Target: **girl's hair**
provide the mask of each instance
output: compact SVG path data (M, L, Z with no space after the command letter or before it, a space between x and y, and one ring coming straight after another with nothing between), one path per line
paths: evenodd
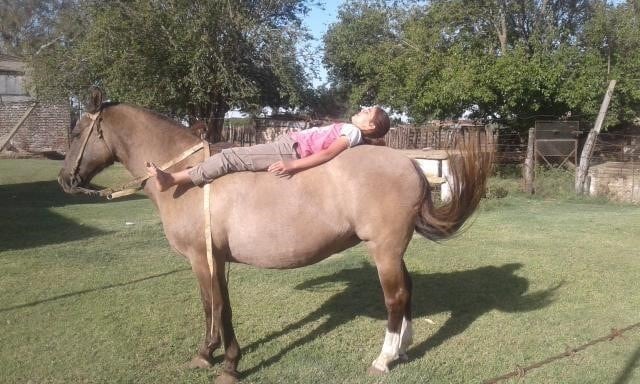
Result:
M375 113L373 118L374 130L365 137L363 137L365 144L380 145L384 146L386 144L382 137L389 131L390 127L390 119L387 113L381 108L376 106L374 107Z

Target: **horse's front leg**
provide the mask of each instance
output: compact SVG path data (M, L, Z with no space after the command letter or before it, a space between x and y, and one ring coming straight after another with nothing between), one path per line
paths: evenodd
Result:
M213 364L213 353L221 344L219 331L213 322L212 315L212 298L211 277L207 263L199 263L193 262L192 269L197 279L205 317L204 339L201 345L198 349L197 355L193 358L189 364L189 368L210 368Z
M398 359L407 360L406 351L412 340L411 313L410 309L411 287L411 281L403 262L400 256L383 255L374 251L375 259L388 313L387 327L381 352L373 362L369 370L370 374L388 373L390 363Z
M225 351L223 366L223 370L216 380L216 384L230 384L237 383L239 374L237 369L241 354L240 348L236 338L232 323L232 313L227 285L224 274L224 258L218 257L216 261L216 271L212 281L213 288L212 293L212 319L214 323L218 325L219 332Z

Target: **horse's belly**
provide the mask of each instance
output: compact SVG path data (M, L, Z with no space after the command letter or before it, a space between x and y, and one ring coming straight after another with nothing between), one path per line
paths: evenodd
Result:
M320 252L293 254L294 253L289 254L284 252L268 253L257 255L251 252L233 252L230 257L230 261L238 263L246 264L261 268L274 269L292 269L307 266L318 262L332 255L334 252Z
M296 228L274 225L267 230L243 231L229 234L229 243L230 256L233 261L263 268L284 269L296 268L313 264L344 250L358 243L359 239L350 231L340 230L333 228L320 228L309 225Z

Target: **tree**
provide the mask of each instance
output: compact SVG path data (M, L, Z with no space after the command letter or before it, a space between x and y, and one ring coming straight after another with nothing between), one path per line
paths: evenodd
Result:
M595 102L589 105L584 109L591 115L596 116L599 106L599 101L604 93L602 84L611 79L617 79L617 84L607 116L607 125L611 126L624 122L632 121L640 116L640 82L638 74L640 70L640 12L637 1L629 1L614 7L603 3L597 3L595 8L594 17L585 25L585 32L581 40L581 45L591 61L586 65L581 67L583 82L576 89L586 94L591 90L587 86L598 87L590 93ZM593 74L595 67L599 69L598 74ZM595 76L597 83L592 80Z
M385 50L389 45L393 45L394 35L392 31L388 14L392 9L383 1L364 1L352 0L344 3L339 10L338 17L339 21L331 26L324 38L325 52L323 62L328 68L328 76L334 87L338 88L349 94L349 103L352 109L356 108L361 104L370 104L379 99L378 94L380 90L380 61L388 56Z
M536 119L557 117L570 114L585 119L595 118L609 76L628 79L628 89L620 88L612 104L613 116L610 123L631 119L638 114L637 84L633 88L631 79L638 73L638 14L636 1L614 6L591 0L562 1L558 0L440 0L399 7L394 2L353 0L342 6L338 19L325 36L326 52L324 62L328 66L334 86L349 90L351 105L381 103L406 112L417 121L433 118L454 118L470 112L476 117L507 120L510 124L525 129Z
M57 20L63 14L73 8L77 2L73 0L23 0L21 1L6 1L0 2L0 53L19 55L23 55L37 50L51 42Z
M213 141L219 140L224 116L231 106L248 108L266 105L278 106L302 104L307 81L296 53L297 43L308 38L299 18L307 11L306 0L274 0L269 2L212 0L191 1L187 0L135 0L109 2L81 1L71 21L87 27L80 32L59 29L58 44L32 56L35 83L40 95L66 94L77 95L91 83L101 85L111 97L132 102L183 118L207 120L209 128L208 137Z

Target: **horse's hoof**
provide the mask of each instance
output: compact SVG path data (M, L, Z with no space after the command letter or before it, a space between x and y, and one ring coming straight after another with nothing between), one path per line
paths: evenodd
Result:
M370 366L367 372L369 376L380 376L385 374L388 373L388 370L382 370L374 366Z
M211 362L204 358L200 356L196 356L187 364L187 368L192 369L208 369L212 367L213 365Z
M238 383L238 381L237 377L228 373L224 372L223 372L216 378L214 383L217 384L234 384Z
M398 359L398 363L405 363L409 361L409 358L407 354L405 353L399 353Z

